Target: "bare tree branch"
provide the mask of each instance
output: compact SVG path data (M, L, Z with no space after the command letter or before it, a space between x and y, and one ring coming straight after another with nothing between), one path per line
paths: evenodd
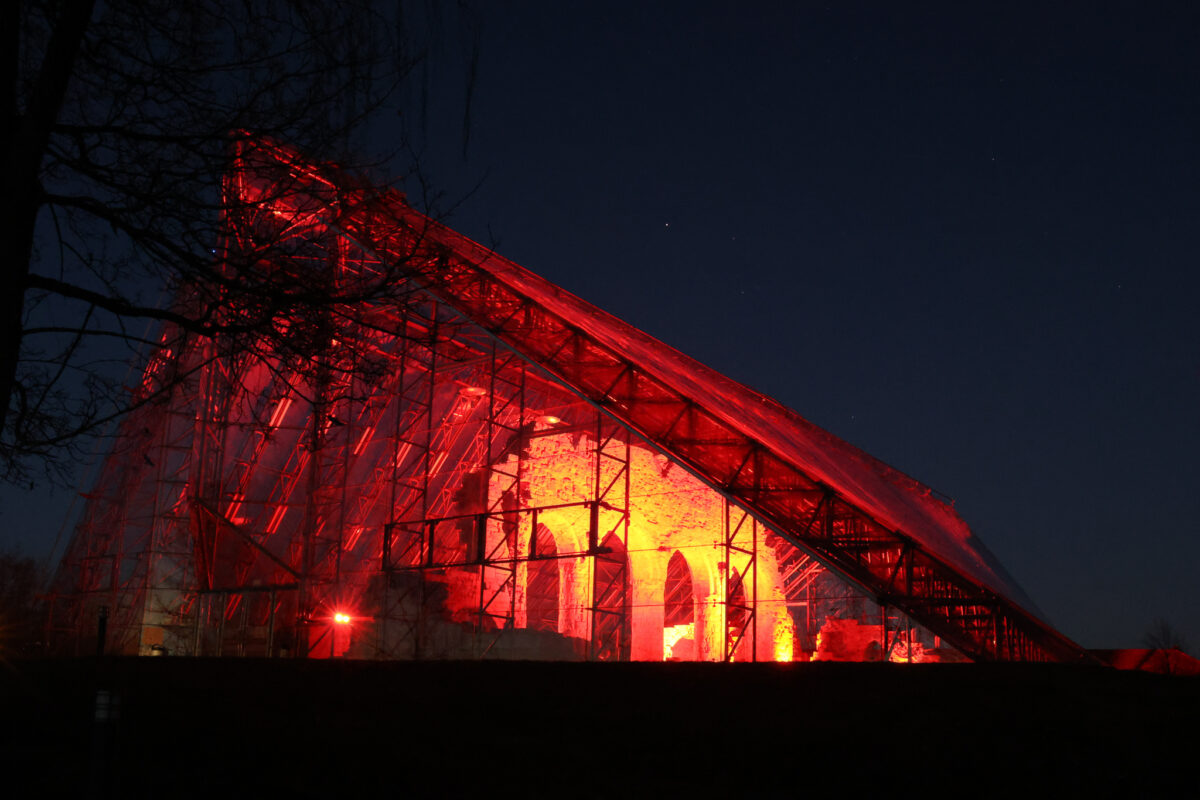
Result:
M352 283L332 281L329 272L337 254L305 239L302 219L281 227L255 223L256 209L236 207L222 183L237 149L264 137L287 141L307 152L332 156L353 169L354 132L403 88L441 28L429 23L441 10L420 0L386 9L368 0L199 0L181 4L167 0L27 0L9 5L10 47L5 151L15 212L8 216L0 297L0 476L21 481L40 464L50 473L71 462L79 436L93 435L130 405L137 407L170 392L173 381L153 372L154 351L170 349L187 336L218 340L228 352L270 350L303 364L329 344L324 319L342 303L385 297L400 284L405 264L391 264ZM312 262L314 269L286 274L262 268L279 252ZM479 47L479 28L467 25L471 50L467 94L469 107ZM151 357L141 380L128 387L126 364ZM223 249L232 226L241 226L237 260ZM163 338L130 328L163 325ZM357 363L371 369L366 352ZM296 191L283 181L277 191Z

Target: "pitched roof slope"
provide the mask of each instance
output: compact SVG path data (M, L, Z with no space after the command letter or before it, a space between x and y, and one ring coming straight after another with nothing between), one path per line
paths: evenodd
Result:
M405 264L412 281L443 300L517 352L551 372L747 508L781 523L781 533L820 554L851 578L873 587L881 602L897 603L924 624L939 626L948 636L960 632L957 644L980 658L1000 657L996 624L1025 630L1051 658L1086 658L1085 652L1046 623L1034 605L952 507L933 495L932 490L808 421L772 399L721 374L539 276L412 209L398 193L366 189L333 170L313 166L287 151L276 151L268 156L277 178L308 185L309 210L324 204L323 220L385 260ZM868 517L897 544L908 540L928 557L926 574L954 575L947 583L929 583L920 594L903 594L895 583L906 550L893 548L894 566L862 566L861 556L844 550L859 544L805 538L821 507L812 512L813 499L785 506L772 499L789 493L793 499L812 490L829 493ZM752 452L762 453L784 478L783 488L742 489L736 483ZM708 451L692 450L672 431L689 409L704 419L713 445ZM656 403L679 413L671 423L644 410ZM1001 616L981 628L980 610L989 608ZM728 466L733 453L747 455L736 470ZM624 376L635 373L625 394L618 388ZM270 203L275 190L264 187L259 197ZM960 621L944 627L948 614L961 613ZM288 168L286 177L278 173L281 159ZM910 561L906 581L914 579ZM641 389L643 397L626 401Z
M960 572L1041 618L1041 612L951 506L934 496L931 489L810 422L772 398L731 379L511 261L444 226L429 223L437 228L436 239L454 239L457 252L474 251L476 266L634 362L668 386L712 412L740 432L768 448L813 479L827 485L891 529L906 533Z

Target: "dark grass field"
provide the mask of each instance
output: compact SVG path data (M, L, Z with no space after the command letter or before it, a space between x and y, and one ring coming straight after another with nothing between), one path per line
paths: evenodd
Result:
M1200 680L1093 668L1033 665L973 665L801 664L797 665L321 662L150 658L144 659L28 661L5 665L0 689L2 797L390 797L475 795L588 797L845 796L997 796L1031 792L1040 796L1200 797ZM98 690L118 701L109 721L96 721Z

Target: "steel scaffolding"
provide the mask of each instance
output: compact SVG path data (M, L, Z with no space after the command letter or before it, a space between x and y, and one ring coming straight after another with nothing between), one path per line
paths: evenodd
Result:
M373 286L352 302L331 303L312 319L286 321L316 344L311 358L278 349L269 338L189 340L168 329L149 365L55 582L53 632L64 649L87 650L104 615L107 650L127 653L386 658L530 658L612 660L1080 660L1084 652L1032 613L978 557L956 514L920 486L796 417L414 211L396 194L371 190L266 142L242 152L229 181L228 248L250 251L266 232L297 240L287 255L273 254L261 269L326 274L331 294Z

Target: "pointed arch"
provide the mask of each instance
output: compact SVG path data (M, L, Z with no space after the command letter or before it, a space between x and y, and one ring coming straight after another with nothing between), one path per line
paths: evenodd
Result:
M691 570L687 560L679 550L675 550L668 563L663 589L664 620L663 625L663 660L694 660L696 656L696 602Z
M594 557L592 659L604 661L628 660L630 633L630 618L627 586L628 578L628 561L625 543L616 534L610 533L604 538Z
M526 597L527 609L527 627L533 630L555 632L559 631L560 621L560 583L558 551L554 536L545 525L539 524L531 534L529 552L534 555L528 566Z

